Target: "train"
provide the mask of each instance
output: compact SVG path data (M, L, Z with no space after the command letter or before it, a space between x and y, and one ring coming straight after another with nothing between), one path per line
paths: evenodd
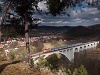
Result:
M43 50L43 53L47 53L55 51L64 49L69 48L71 47L81 45L85 43L75 43L77 44L72 44L68 45L55 48L50 48Z
M42 53L47 53L52 51L50 49L46 49L42 51L44 52Z

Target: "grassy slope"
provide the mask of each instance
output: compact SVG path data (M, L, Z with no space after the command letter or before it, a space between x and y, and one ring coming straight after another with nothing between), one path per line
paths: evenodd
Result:
M49 75L51 74L47 71L48 72L44 71L41 71L37 69L34 69L34 71L31 67L30 69L30 65L29 67L25 62L18 62L20 63L12 64L11 64L5 67L5 68L1 73L1 75Z

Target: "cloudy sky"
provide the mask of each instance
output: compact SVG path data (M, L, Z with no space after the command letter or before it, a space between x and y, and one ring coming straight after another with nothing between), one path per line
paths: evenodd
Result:
M77 10L73 10L71 9L67 10L67 13L71 14L70 15L70 17L67 16L67 14L60 16L53 17L53 16L49 14L50 15L47 15L43 14L43 16L39 15L40 14L34 15L39 17L42 18L42 23L40 25L48 26L46 25L51 26L76 26L80 25L87 26L95 24L100 24L100 2L99 5L95 5L94 7L85 5L83 6L85 7L81 8L81 11L79 7L75 8ZM47 11L46 8L46 7L43 3L39 3L40 9L44 10L42 11Z
M66 10L67 13L71 15L70 16L69 18L67 14L60 16L53 17L53 16L49 14L49 15L44 14L45 11L47 11L46 6L46 4L45 6L43 1L42 3L40 3L38 4L40 9L44 10L41 12L43 14L41 15L37 13L33 16L36 17L38 17L42 19L42 21L40 25L41 26L76 26L80 25L87 26L96 24L100 24L100 2L99 4L94 6L94 7L86 5L86 4L83 6L82 7L84 8L76 7L75 10L69 9Z

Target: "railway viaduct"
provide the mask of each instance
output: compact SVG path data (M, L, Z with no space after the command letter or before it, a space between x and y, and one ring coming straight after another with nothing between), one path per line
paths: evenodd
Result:
M67 47L69 48L59 49L58 50L51 52L47 53L43 53L39 54L40 53L36 54L34 54L36 55L31 58L35 59L35 63L38 62L38 58L42 56L45 58L49 56L50 55L54 54L58 54L58 53L63 55L67 58L68 58L70 62L72 62L74 58L74 53L77 52L83 52L83 51L96 48L99 43L99 41L93 41L91 42L83 43L79 45L73 46Z

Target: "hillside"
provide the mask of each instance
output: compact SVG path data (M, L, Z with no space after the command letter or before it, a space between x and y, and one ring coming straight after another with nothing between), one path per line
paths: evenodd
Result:
M74 66L78 66L82 64L85 66L88 72L88 75L99 75L100 73L100 48L97 48L97 49L90 51L85 54L81 54L83 53L77 55L77 58L75 62L74 61Z
M89 26L89 28L96 30L100 30L100 24L96 24L96 25Z
M95 36L100 37L99 32L100 34L100 24L95 24L97 25L87 26L73 26L75 27L71 26L64 26L60 27L62 26L57 27L53 26L38 26L34 28L36 29L34 29L30 32L30 36L39 36L40 34L40 36L44 35L42 36L47 35L56 35L61 36L67 39L80 38L88 37L92 38L90 37L94 38Z
M60 68L64 70L64 71L67 71L63 69L67 68L67 69L69 68L74 69L72 68L78 67L82 64L85 66L88 72L88 75L99 75L100 73L99 74L100 70L99 72L100 66L99 68L100 64L100 50L99 47L97 51L95 50L92 51L88 53L84 54L82 53L78 54L78 58L74 60L76 62L72 64L70 64L68 63L68 59L67 62L65 56L63 56L60 54L55 55L55 54L52 55L47 58L47 61L52 65L51 68L52 69L56 69ZM29 66L23 61L24 62L7 62L9 61L5 62L4 61L0 63L0 74L3 75L62 75L64 74L60 74L59 72L55 72L55 73L46 68L43 68L39 69L38 67L35 69L33 69ZM44 65L43 63L40 65ZM64 72L65 74L63 75L65 75L67 74ZM94 72L93 70L94 68Z
M26 64L26 62L22 61L14 62L6 61L4 62L3 60L0 64L0 68L1 70L0 71L0 75L59 75L60 72L58 71L53 72L53 70L57 70L59 68L60 69L61 67L61 70L64 66L64 68L68 68L68 64L65 60L65 56L60 55L62 54L56 54L58 55L54 54L50 56L47 58L47 61L51 64L49 65L53 65L51 66L52 72L50 69L46 68L38 68L41 66L34 68L33 68ZM44 63L40 64L43 65L44 65Z
M64 36L68 39L72 39L79 38L77 39L82 38L95 38L95 39L100 37L100 24L96 24L98 25L86 26L78 26L70 28L67 33L63 33L63 37Z
M73 66L76 67L81 65L82 64L86 67L89 73L89 75L99 75L100 67L99 68L100 64L100 49L99 47L98 50L91 51L91 52L86 55L84 54L79 54L80 57L74 61L76 61L77 62L71 65L69 64L67 59L65 59L65 57L59 54L57 55L51 55L51 56L47 58L48 62L52 65L55 65L51 67L56 68L58 69L59 67L63 69L66 68L73 68ZM41 27L35 30L38 36L40 34L38 33L44 32L42 33L46 32L55 31L53 32L61 30L61 31L65 31L67 32L63 32L63 36L66 37L68 37L72 39L77 38L74 42L78 42L79 38L82 39L81 42L82 42L83 39L84 41L84 37L89 37L88 39L86 38L87 42L88 41L92 38L94 38L93 41L98 35L100 38L100 31L99 29L100 25L98 24L99 25L95 25L86 27L82 26L70 27L66 28L68 27L63 28L65 27L48 27L41 28ZM34 70L23 61L24 62L15 62L17 63L9 62L8 61L6 62L0 63L0 75L9 75L7 74L12 75L60 75L58 74L54 74L49 70L45 69L39 70L39 68L37 68ZM59 46L68 44L69 43L73 43L73 42L72 40L62 41L54 40L56 41L52 41L43 43L41 42L37 43L33 43L31 47L32 47L31 50L32 52L39 51L43 49L44 50L46 48L50 48ZM23 50L24 49L20 49L19 51ZM95 72L93 72L93 67L94 69ZM48 60L51 58L53 60ZM61 35L60 33L59 37ZM46 28L46 30L44 29ZM98 46L100 47L100 45ZM22 53L24 53L23 51Z
M48 72L44 71L40 71L39 69L34 69L29 66L24 62L19 62L15 64L13 64L11 63L4 68L2 72L0 72L0 75L49 75L51 74L47 71ZM5 64L6 65L8 63L4 63L1 65ZM2 67L1 66L1 68L2 68Z
M87 27L79 26L75 27L74 27L70 29L67 33L70 35L77 36L88 36L92 34L93 34L93 30Z

